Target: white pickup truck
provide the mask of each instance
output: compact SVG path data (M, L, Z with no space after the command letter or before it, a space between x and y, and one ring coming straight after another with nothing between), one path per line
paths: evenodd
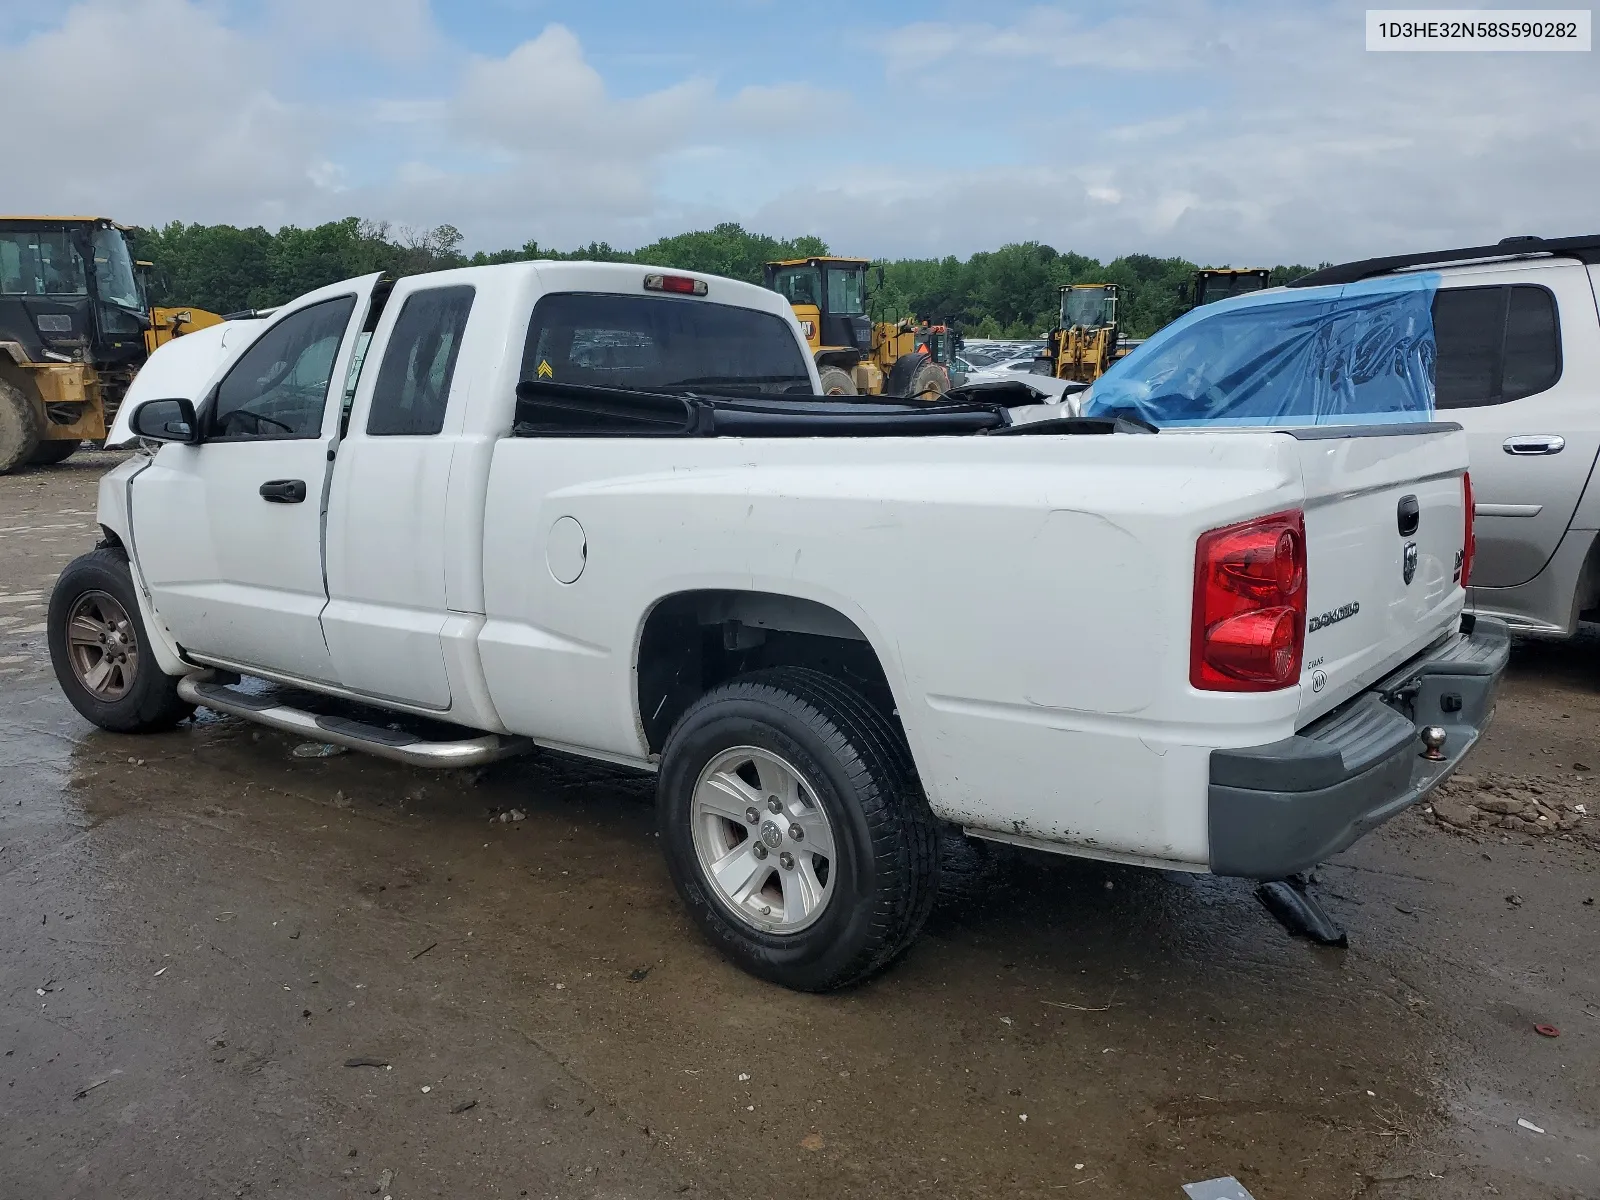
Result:
M803 336L781 296L725 279L623 265L529 263L338 283L289 302L211 359L210 378L167 396L130 398L126 419L146 450L105 476L99 497L104 543L63 571L50 604L49 641L61 687L88 721L123 733L167 730L199 706L416 765L472 765L541 745L658 772L660 836L681 897L712 941L750 972L795 988L823 990L866 978L910 946L940 888L941 846L966 836L1127 863L1277 881L1318 862L1420 797L1455 766L1487 720L1508 644L1503 626L1462 616L1471 545L1464 436L1450 425L1152 431L1135 421L1060 417L1024 422L998 403L823 400ZM243 676L308 689L381 716L327 715Z

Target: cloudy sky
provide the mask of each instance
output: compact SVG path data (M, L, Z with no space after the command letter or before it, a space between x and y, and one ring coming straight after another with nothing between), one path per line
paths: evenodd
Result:
M1228 0L1125 0L1117 4L838 0L80 0L0 0L0 112L32 167L0 178L0 211L102 211L128 223L309 224L354 214L421 228L448 221L463 230L468 249L607 240L624 248L729 218L778 237L816 232L840 252L865 255L958 255L1030 238L1105 258L1135 250L1219 262L1312 262L1526 234L1592 233L1600 223L1600 64L1591 54L1367 54L1362 4Z

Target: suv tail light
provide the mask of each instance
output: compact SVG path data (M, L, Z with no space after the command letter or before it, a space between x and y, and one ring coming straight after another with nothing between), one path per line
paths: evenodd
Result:
M1470 472L1465 472L1463 478L1464 534L1460 581L1461 586L1465 588L1469 586L1469 580L1475 554L1475 504Z
M1282 689L1299 682L1304 647L1307 611L1305 530L1303 512L1297 509L1206 532L1197 543L1191 646L1190 683L1199 690L1251 692Z

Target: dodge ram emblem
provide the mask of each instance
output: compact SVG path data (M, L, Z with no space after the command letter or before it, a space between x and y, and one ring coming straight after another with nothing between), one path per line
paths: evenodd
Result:
M1410 585L1415 575L1418 563L1418 548L1416 542L1407 542L1404 547L1403 556L1403 566L1402 571L1404 584Z

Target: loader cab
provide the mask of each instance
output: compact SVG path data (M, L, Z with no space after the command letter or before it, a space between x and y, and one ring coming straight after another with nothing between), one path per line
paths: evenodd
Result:
M813 351L830 348L847 348L865 355L872 349L872 327L866 304L866 273L869 260L826 257L767 263L764 269L764 285L789 301Z
M93 217L0 217L0 342L15 342L32 362L79 362L105 368L137 364L145 355L144 334L149 322L147 297L123 228L108 219Z
M1063 286L1060 295L1060 329L1078 328L1092 330L1115 325L1118 296L1118 286L1110 284L1086 284Z
M919 327L915 341L919 348L924 348L933 360L949 368L953 368L958 354L964 346L964 342L960 335L951 330L944 324Z
M1212 302L1266 289L1269 283L1270 271L1264 268L1209 268L1196 271L1183 293L1189 310Z

